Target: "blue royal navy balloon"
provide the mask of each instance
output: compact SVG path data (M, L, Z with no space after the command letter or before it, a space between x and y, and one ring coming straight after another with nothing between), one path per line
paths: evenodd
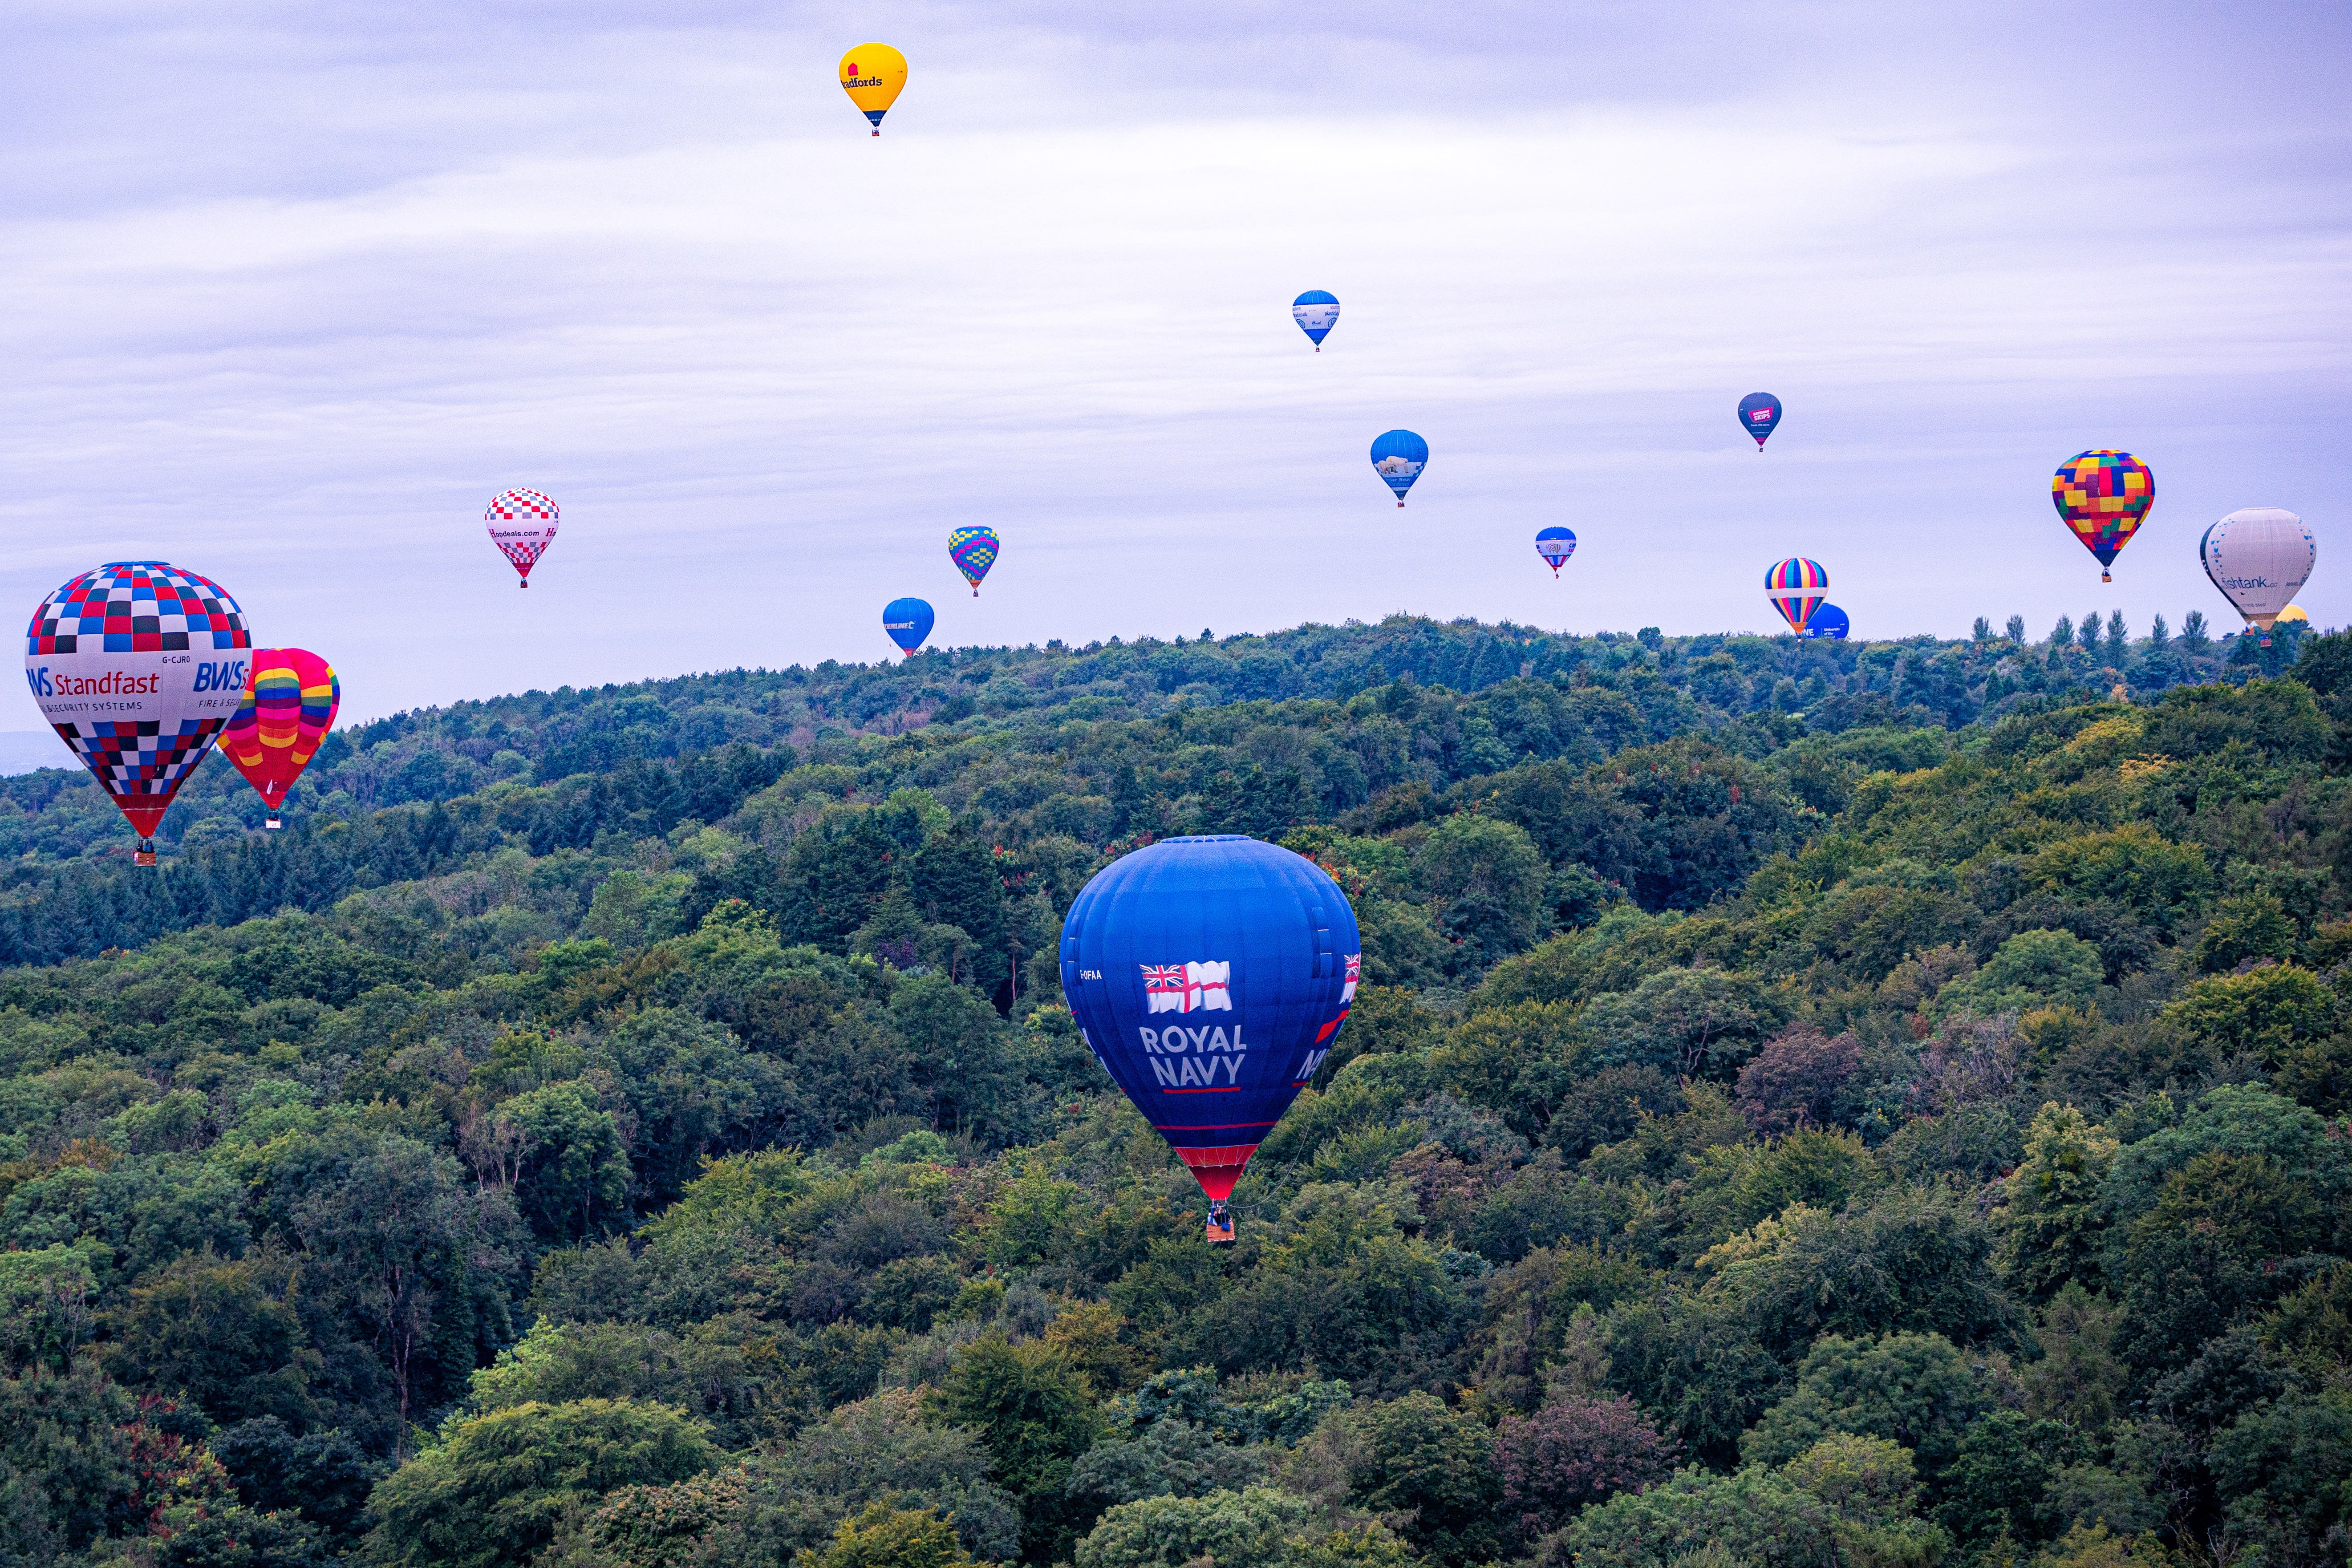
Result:
M1394 428L1381 435L1372 442L1370 456L1377 473L1394 491L1400 507L1403 507L1405 495L1419 477L1430 456L1426 441L1414 432Z
M1280 847L1238 835L1170 838L1125 856L1092 878L1078 894L1061 930L1061 983L1085 1039L1102 1067L1185 1163L1211 1202L1213 1240L1231 1237L1223 1207L1250 1157L1326 1058L1351 1005L1359 977L1360 942L1355 916L1339 887L1315 863Z
M932 628L935 617L932 606L920 598L904 597L890 602L883 611L884 630L905 654L910 656L919 649Z
M1755 393L1743 397L1738 405L1738 414L1743 427L1755 439L1760 454L1766 440L1780 420L1782 411L1780 400L1772 395Z
M1803 638L1823 638L1843 640L1848 637L1850 627L1847 614L1837 606L1825 603L1819 606L1808 622L1805 630L1798 635Z
M1535 547L1545 561L1549 563L1557 578L1560 565L1573 553L1577 543L1576 536L1566 527L1554 526L1542 529L1536 537Z
M1294 320L1319 352L1320 343L1336 324L1340 308L1336 297L1327 291L1311 289L1296 298L1293 307Z

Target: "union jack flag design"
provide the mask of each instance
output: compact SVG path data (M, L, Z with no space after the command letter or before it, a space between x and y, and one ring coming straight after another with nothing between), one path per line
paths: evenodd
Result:
M1230 961L1210 961L1161 965L1140 964L1150 1014L1170 1011L1232 1010L1230 989Z

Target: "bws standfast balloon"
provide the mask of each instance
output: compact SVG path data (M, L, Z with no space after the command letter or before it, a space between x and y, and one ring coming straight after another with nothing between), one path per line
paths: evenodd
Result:
M891 601L883 611L883 626L886 632L906 655L910 656L922 646L934 624L933 607L919 598L905 597Z
M527 489L513 489L502 492L489 503L485 522L493 542L521 576L520 586L527 589L529 574L558 531L559 515L556 504L546 494Z
M1772 605L1788 622L1792 632L1801 636L1822 604L1822 592L1829 585L1826 573L1817 563L1806 558L1787 558L1769 569L1764 583Z
M1834 605L1822 603L1807 622L1806 628L1798 635L1801 637L1843 640L1849 637L1850 624L1846 613Z
M1392 429L1379 436L1370 446L1370 459L1377 472L1397 496L1398 505L1403 507L1405 494L1413 485L1428 460L1428 445L1420 436L1409 430Z
M331 667L313 653L292 648L257 650L252 656L250 672L237 709L220 738L221 749L262 797L269 812L266 825L270 830L280 827L279 811L289 788L309 763L331 724L340 702L340 681Z
M2112 561L2137 530L2153 502L2153 478L2147 466L2126 452L2102 449L2081 452L2059 468L2052 482L2053 501L2060 516L2102 565L2102 583L2110 582Z
M1355 994L1361 949L1354 915L1339 888L1312 862L1279 847L1242 837L1174 837L1125 856L1090 879L1075 900L1061 931L1060 958L1064 992L1097 1059L1190 1170L1210 1201L1209 1240L1234 1238L1225 1204L1252 1154L1328 1055Z
M1568 528L1556 526L1541 530L1536 537L1535 547L1541 557L1549 563L1557 579L1560 565L1573 553L1577 542L1576 536Z
M1742 426L1753 437L1760 454L1766 441L1781 418L1781 406L1779 399L1771 395L1757 393L1743 397L1738 405L1738 413Z
M2261 646L2269 647L2271 629L2309 577L2315 563L2315 541L2309 528L2295 514L2277 508L2259 507L2235 510L2208 527L2200 540L2200 554L2208 576L2247 622L2261 628Z
M877 138L882 119L902 90L908 69L903 55L892 47L877 43L859 45L842 58L839 73L841 84L857 109L864 112Z
M1324 290L1308 290L1296 298L1293 307L1294 320L1319 352L1320 343L1336 323L1339 314L1339 305L1335 296Z
M977 596L979 586L1000 552L1000 541L992 528L983 527L958 528L950 532L949 552L951 559L971 585L973 596Z
M133 859L142 866L156 863L152 837L183 780L195 767L240 705L252 643L236 602L214 582L192 572L152 561L107 563L68 581L41 602L29 624L26 668L29 686L47 720L98 781L141 837Z

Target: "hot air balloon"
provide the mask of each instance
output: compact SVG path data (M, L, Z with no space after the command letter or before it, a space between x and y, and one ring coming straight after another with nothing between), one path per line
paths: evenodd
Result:
M949 554L971 587L973 596L977 596L980 584L999 554L1000 542L992 529L981 526L956 529L950 532Z
M239 706L250 657L251 638L236 602L211 580L161 561L109 563L70 580L42 601L29 624L26 668L31 691L50 724L99 782L140 836L134 859L140 866L155 864L152 835L184 777L196 766Z
M2290 605L2277 615L2276 623L2282 625L2294 623L2309 626L2309 618L2307 613L2300 605Z
M557 505L543 493L524 488L504 490L490 502L485 518L491 540L520 574L522 587L527 589L530 573L557 533L559 520Z
M2261 646L2269 647L2272 627L2308 579L2315 563L2315 542L2310 529L2294 514L2278 508L2258 507L2236 510L2208 527L2200 540L2200 553L2209 578L2248 622L2261 629Z
M1293 302L1294 320L1319 352L1319 345L1338 321L1340 307L1335 296L1326 291L1311 289L1298 296Z
M1807 558L1788 558L1769 568L1764 584L1774 606L1789 623L1793 633L1801 636L1823 602L1820 593L1829 584L1826 574L1820 564Z
M331 667L313 653L291 648L256 650L238 708L221 736L220 748L262 797L268 808L267 828L280 827L279 811L289 790L311 759L331 724L340 702L340 681Z
M901 52L880 42L859 45L843 57L840 65L841 85L873 126L872 135L879 137L879 125L905 85L908 67Z
M1409 430L1393 429L1378 436L1370 448L1370 459L1378 474L1395 491L1400 508L1404 505L1404 497L1421 473L1429 457L1427 443L1418 435Z
M1536 537L1536 548L1541 557L1549 563L1557 578L1560 565L1573 553L1577 543L1576 536L1566 527L1554 526L1542 529Z
M1801 637L1843 640L1848 637L1850 627L1847 614L1833 605L1822 603L1809 619L1804 630L1798 635Z
M1782 409L1779 398L1768 394L1755 393L1743 397L1738 405L1738 414L1742 426L1753 437L1760 453L1767 439L1780 420Z
M920 648L934 626L934 610L926 601L912 597L903 597L892 601L885 606L882 618L885 631L905 654L910 657Z
M2079 453L2058 468L2052 482L2053 501L2060 516L2103 565L2102 583L2113 581L2108 567L2142 522L2153 501L2153 477L2149 468L2127 452L2100 449Z
M1357 924L1345 895L1319 868L1287 849L1241 836L1170 838L1123 857L1092 878L1076 897L1061 931L1060 961L1064 992L1097 1060L1188 1167L1209 1200L1208 1240L1233 1240L1226 1204L1251 1155L1328 1055L1354 999L1361 952Z

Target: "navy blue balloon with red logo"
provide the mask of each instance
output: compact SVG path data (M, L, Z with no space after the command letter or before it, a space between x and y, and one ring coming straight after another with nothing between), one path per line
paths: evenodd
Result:
M1213 1240L1231 1237L1223 1209L1248 1161L1331 1049L1356 992L1361 945L1354 913L1338 886L1316 864L1281 847L1238 836L1171 838L1127 855L1088 880L1075 900L1062 930L1060 958L1064 993L1097 1061L1191 1171L1211 1203Z

